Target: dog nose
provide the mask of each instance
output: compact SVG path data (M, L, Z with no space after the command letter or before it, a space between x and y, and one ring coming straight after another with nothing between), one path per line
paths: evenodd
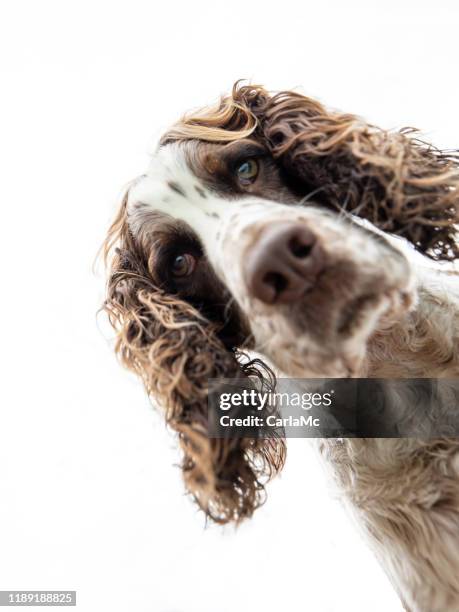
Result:
M314 286L317 276L324 267L324 252L314 234L305 226L296 222L285 222L269 227L263 231L256 242L248 251L246 261L246 279L250 293L254 297L268 304L279 303L291 303L302 297L306 291Z

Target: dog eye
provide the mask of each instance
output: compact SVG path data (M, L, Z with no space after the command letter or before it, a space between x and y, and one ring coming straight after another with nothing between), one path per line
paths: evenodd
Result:
M236 170L238 179L242 184L249 184L254 182L258 174L259 168L258 162L253 159L249 159L244 161L238 166Z
M191 255L192 254L187 253L176 256L172 264L172 272L174 276L179 277L185 277L191 275L194 270L196 266L196 258Z

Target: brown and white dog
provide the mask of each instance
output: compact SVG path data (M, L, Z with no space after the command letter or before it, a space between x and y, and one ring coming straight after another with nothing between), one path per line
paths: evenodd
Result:
M236 86L215 106L185 116L164 135L146 174L131 182L106 240L105 252L109 265L108 293L105 308L118 334L116 349L124 364L141 376L151 397L163 407L168 424L180 434L185 484L205 513L216 522L241 521L265 500L265 481L282 468L285 454L284 440L210 439L207 435L207 379L221 377L270 377L270 371L258 358L250 362L243 351L255 350L289 377L459 378L459 278L453 265L439 262L458 258L456 226L459 216L459 170L457 158L416 139L411 131L385 132L351 115L329 112L317 102L290 91L272 95L259 86ZM459 610L459 439L330 439L320 441L320 448L407 609L429 612Z

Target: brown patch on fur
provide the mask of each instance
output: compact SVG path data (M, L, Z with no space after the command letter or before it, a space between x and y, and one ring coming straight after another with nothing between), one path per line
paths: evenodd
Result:
M167 183L170 188L171 189L183 197L187 196L181 186L177 183L172 181L170 181Z
M187 142L183 148L188 163L193 172L201 182L208 186L213 193L217 193L229 198L237 198L241 196L251 195L286 204L298 203L301 199L299 195L290 189L283 179L281 169L266 149L253 139L242 139L234 142L222 143L197 142L193 141ZM258 174L253 183L241 184L238 180L235 170L239 164L249 159L256 160L258 167Z
M246 439L210 439L207 434L208 428L207 399L209 378L255 378L265 385L274 385L273 374L259 359L243 363L244 355L227 349L218 338L218 325L208 320L187 302L162 290L155 283L150 268L150 250L134 238L126 223L126 197L109 231L104 250L105 260L111 259L106 301L103 307L117 333L115 349L122 363L141 377L149 396L160 404L164 410L166 422L177 434L183 454L182 467L185 485L205 514L218 523L243 520L265 501L265 483L282 468L285 457L285 445L283 440Z
M319 102L294 92L281 92L273 96L260 86L243 86L235 83L231 95L223 97L218 105L185 116L164 135L162 143L195 139L211 142L230 142L251 136L265 146L282 167L297 190L307 196L316 189L318 201L332 208L346 211L367 219L383 230L405 237L420 251L435 259L453 260L459 256L455 224L459 222L459 156L455 153L442 151L417 138L415 129L405 128L398 132L390 132L370 125L353 115L327 111Z

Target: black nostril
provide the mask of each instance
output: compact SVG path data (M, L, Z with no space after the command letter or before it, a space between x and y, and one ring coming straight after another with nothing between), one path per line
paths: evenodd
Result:
M266 273L262 280L263 283L267 285L272 287L277 295L283 291L288 288L288 280L285 276L280 273L274 272L270 272Z
M305 241L303 236L293 236L290 240L288 244L288 248L293 255L298 258L303 259L307 257L311 254L312 249L314 245L314 241L312 240Z

